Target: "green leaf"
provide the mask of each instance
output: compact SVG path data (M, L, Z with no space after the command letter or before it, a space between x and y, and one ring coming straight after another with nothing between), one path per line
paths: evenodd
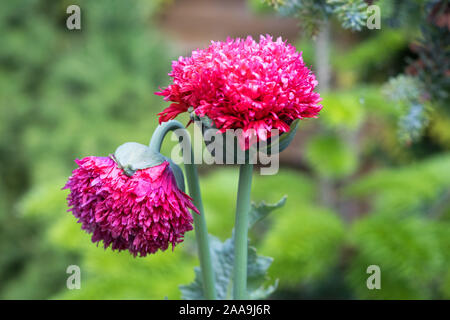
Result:
M285 205L288 196L284 196L284 197L274 204L267 204L263 201L258 204L252 203L251 212L250 211L249 222L249 229L253 227L256 223L264 218L273 211Z
M247 282L248 298L253 300L260 299L265 299L277 289L278 280L272 285L265 287L264 284L269 279L267 275L267 271L273 261L273 258L264 256L257 255L256 248L252 247L248 247L248 261L247 278Z
M165 159L162 155L153 151L148 147L144 145L134 142L127 142L117 148L114 154L114 159L120 168L122 168L127 176L132 176L137 170L144 169L152 167L159 165L163 163Z
M297 119L291 124L291 128L289 132L281 134L279 140L279 151L277 152L281 152L287 148L293 139L296 133L300 121Z
M274 137L270 138L268 141L268 146L265 148L261 148L258 150L264 153L268 154L272 154L272 150L275 140L278 144L278 148L277 153L280 153L287 148L294 138L298 128L299 122L299 118L291 123L289 131L281 134L281 135Z
M209 236L210 242L211 257L215 273L217 298L221 300L226 299L231 299L232 285L232 278L234 259L234 229L233 236L223 242L211 235ZM264 299L274 292L278 284L278 280L272 285L266 286L263 284L268 280L267 271L273 261L272 257L258 256L255 247L248 246L247 286L249 299ZM203 288L203 280L200 268L194 268L195 274L194 282L188 285L180 286L183 299L189 300L204 299ZM275 204L266 204L263 202L257 205L253 203L250 215L249 229L257 222L265 217L274 210L284 205L286 201L286 197L283 198Z

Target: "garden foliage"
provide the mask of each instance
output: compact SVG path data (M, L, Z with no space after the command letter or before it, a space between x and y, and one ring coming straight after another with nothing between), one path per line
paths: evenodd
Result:
M350 47L341 47L337 41L332 44L333 89L324 96L319 132L313 123L303 122L288 150L298 149L302 157L296 160L302 169L283 166L276 176L254 176L252 197L255 202L275 203L288 194L286 204L254 224L250 232L250 245L259 248L260 257L251 249L250 257L260 262L260 269L249 271L253 298L261 298L279 284L271 298L368 298L372 299L450 298L450 120L444 79L440 73L433 74L439 82L425 80L426 72L398 77L409 64L404 56L414 56L407 45L420 33L405 27L412 15L423 12L422 1L391 1L402 7L396 11L385 1L379 1L388 12L397 12L398 20L387 20L393 27L374 32L344 33L355 41ZM155 1L77 1L83 9L84 30L70 33L65 27L65 8L73 2L59 1L16 0L0 2L0 163L0 298L168 299L201 297L194 269L199 264L192 234L173 253L169 250L143 259L134 258L127 253L115 253L93 245L67 211L66 192L60 190L75 164L72 160L92 154L106 155L125 141L147 142L156 122L156 114L165 107L153 93L169 79L166 73L176 52L154 26L151 18L158 8ZM216 236L213 241L214 254L228 257L234 214L237 173L233 168L203 167L201 185L209 231ZM319 21L323 14L336 14L340 26L356 29L361 1L352 1L354 16L340 16L344 1L307 1L291 1L303 7L305 20ZM66 268L72 264L81 266L82 290L68 290ZM382 290L367 290L368 265L380 265ZM423 113L415 113L401 97L419 99L420 90L432 93L432 98L423 103ZM313 43L303 37L297 45L308 65L313 65ZM332 184L332 201L324 204L320 197L323 180ZM220 298L227 297L229 278L227 263L216 262L225 275ZM424 48L446 38L423 34ZM399 139L399 130L403 125L406 132L421 131L412 139ZM403 96L395 91L396 102L388 99L393 89L408 93ZM416 115L424 118L427 125L415 125ZM421 60L438 61L421 51ZM254 209L259 212L267 207L260 205ZM379 43L388 43L381 50Z

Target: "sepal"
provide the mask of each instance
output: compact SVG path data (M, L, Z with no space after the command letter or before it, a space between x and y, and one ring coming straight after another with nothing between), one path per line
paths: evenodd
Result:
M159 153L153 151L148 147L144 145L134 142L128 142L118 147L115 152L111 157L124 172L128 176L132 176L137 170L144 169L156 166L162 164L165 160L164 156Z

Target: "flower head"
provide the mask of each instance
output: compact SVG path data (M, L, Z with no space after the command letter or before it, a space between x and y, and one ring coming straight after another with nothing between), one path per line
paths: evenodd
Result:
M75 169L64 188L71 190L68 199L69 209L82 225L82 229L92 234L92 242L103 242L105 248L110 246L114 250L129 250L134 256L138 255L143 256L160 250L165 251L171 243L173 248L177 243L183 242L184 233L193 229L192 225L193 219L188 208L198 213L190 197L178 189L174 176L167 161L155 166L137 171L131 176L127 176L113 159L106 157L87 157L76 161L79 167Z
M321 99L318 93L313 91L317 84L316 78L304 63L301 54L296 49L279 38L274 42L270 36L261 36L259 43L248 37L244 39L229 39L225 42L212 42L207 49L193 51L191 57L181 57L172 63L172 70L169 74L173 79L173 83L163 90L154 94L164 96L164 100L174 102L158 115L160 123L170 120L192 107L196 116L210 118L222 134L228 129L242 129L244 138L251 140L256 137L265 141L269 136L272 129L277 129L282 133L290 130L290 124L297 119L317 117L322 107L319 103Z

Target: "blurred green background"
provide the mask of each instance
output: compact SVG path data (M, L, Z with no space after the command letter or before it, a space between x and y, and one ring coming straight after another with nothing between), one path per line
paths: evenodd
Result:
M0 3L0 299L180 299L179 285L191 282L194 277L193 267L198 265L193 232L176 249L143 258L134 258L126 252L116 253L95 246L66 209L67 190L60 190L75 167L74 159L92 155L106 156L127 140L147 143L157 123L157 113L168 105L153 93L168 83L171 60L210 40L225 40L217 32L233 36L264 33L284 35L303 53L305 62L316 70L316 43L301 34L292 18L274 18L275 12L255 1L193 1L185 11L186 1L87 1L14 0ZM260 253L275 258L269 271L272 281L279 278L279 288L271 298L410 299L450 299L450 113L447 104L429 102L425 126L416 140L405 138L403 108L386 96L386 83L406 69L408 58L415 58L409 44L419 33L418 28L383 26L381 30L354 33L337 27L332 29L329 44L330 88L322 92L324 108L319 119L303 121L294 141L282 155L280 172L274 176L261 176L255 171L252 199L274 202L288 194L287 204L252 231L251 240ZM237 186L237 167L201 166L201 185L209 231L223 240L230 236L234 220L234 204ZM78 3L82 13L82 31L70 31L65 28L66 7ZM69 290L66 286L66 267L79 264L81 271L81 290ZM382 290L367 290L368 265L380 265ZM178 15L179 10L201 33L177 27L182 21ZM215 12L226 12L226 6L239 24L214 16ZM201 25L195 14L217 22L212 25Z

